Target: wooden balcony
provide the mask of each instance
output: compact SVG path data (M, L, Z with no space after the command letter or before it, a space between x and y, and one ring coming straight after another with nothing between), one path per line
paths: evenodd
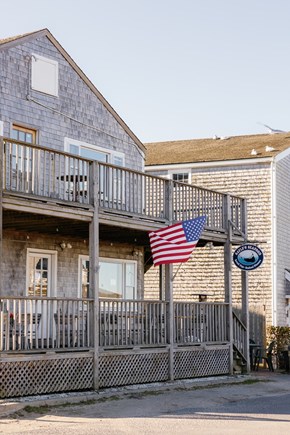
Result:
M228 219L233 223L233 236L239 242L244 231L246 218L245 201L241 198L216 192L210 190L157 177L125 168L86 159L48 148L0 138L2 167L3 209L30 211L32 202L36 213L54 213L60 216L67 216L89 222L92 218L94 210L98 210L99 222L119 226L128 226L128 217L131 225L146 230L173 222L192 218L202 215L207 215L205 234L213 234L217 241L223 241L228 230Z
M208 303L174 302L172 315L169 310L169 303L164 301L99 299L98 308L95 312L93 299L17 297L1 297L0 308L0 352L5 353L29 353L60 352L93 350L95 333L97 336L97 346L104 350L109 349L113 350L133 348L153 348L168 347L170 343L169 327L173 324L173 346L199 346L203 344L229 344L228 322L229 318L229 305L225 303Z

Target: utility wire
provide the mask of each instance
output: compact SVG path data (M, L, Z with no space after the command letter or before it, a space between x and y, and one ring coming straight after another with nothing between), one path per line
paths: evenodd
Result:
M109 133L104 130L98 128L82 122L73 117L62 112L54 108L44 104L36 100L32 97L29 95L27 95L27 100L34 102L34 103L65 117L66 118L77 123L81 124L81 125L94 130L100 133L102 133L108 136L121 142L126 143L131 145L133 144L142 158L144 158L144 154L142 152L132 139L132 141L128 141L120 138Z

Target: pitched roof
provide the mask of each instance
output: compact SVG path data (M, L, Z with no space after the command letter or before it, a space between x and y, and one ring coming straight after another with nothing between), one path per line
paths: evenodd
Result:
M55 47L59 50L66 60L77 73L81 77L91 90L98 98L103 104L106 108L127 133L128 135L143 152L145 152L146 148L142 142L135 135L108 102L84 73L73 60L70 56L53 36L47 28L40 30L24 34L3 39L0 39L0 50L11 47L30 40L34 38L42 36L46 36Z
M2 39L0 39L0 44L4 44L12 41L18 40L29 35L36 34L34 33L39 33L39 31L35 31L37 32L31 32L20 35L18 35Z
M145 144L147 149L145 162L147 166L183 163L205 162L248 159L272 157L290 147L290 131L289 133L250 135L216 139L197 139L150 143ZM257 154L251 152L256 149Z

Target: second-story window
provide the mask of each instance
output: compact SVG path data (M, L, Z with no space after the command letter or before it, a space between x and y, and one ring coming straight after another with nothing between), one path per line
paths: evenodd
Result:
M12 128L11 135L12 139L14 139L18 141L21 141L26 142L31 144L35 144L36 140L36 131L34 130L19 126L20 125L13 125Z
M64 148L66 152L91 160L95 160L102 163L106 163L118 166L124 166L125 162L124 154L123 153L89 144L69 138L65 138ZM112 170L108 167L100 165L99 170L99 186L102 199L106 200L110 199L116 201L120 201L125 187L122 183L122 175L120 171L116 169ZM78 172L78 168L71 168L74 172Z
M176 181L184 183L189 183L189 173L185 173L185 172L183 173L173 173L172 176L173 181Z
M95 160L106 163L109 163L120 166L124 166L125 162L124 154L120 152L114 151L116 150L111 150L86 143L74 139L66 138L65 137L65 141L64 145L65 151L88 159Z
M58 96L58 62L52 59L46 58L42 56L36 54L32 54L31 75L31 86L33 90L54 96Z
M9 176L11 184L11 188L21 187L23 189L28 190L29 181L31 181L32 167L32 154L28 147L12 142L10 145L9 154L10 152L10 165L9 171L11 171ZM17 141L25 142L29 144L36 144L36 131L19 125L13 124L11 130L11 138Z

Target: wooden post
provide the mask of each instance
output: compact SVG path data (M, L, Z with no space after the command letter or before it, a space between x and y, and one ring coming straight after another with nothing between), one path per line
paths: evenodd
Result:
M174 217L173 214L173 188L174 190L173 181L171 180L166 180L165 185L164 205L165 213L165 217L169 222L169 226L172 222Z
M168 304L167 321L167 333L169 348L169 379L174 381L174 340L173 327L174 323L173 300L173 264L167 264L162 267L164 267L165 279L165 299ZM171 225L174 219L173 206L173 192L174 186L172 180L166 180L165 203L165 216L168 220L168 225Z
M159 300L162 301L166 300L165 296L164 279L164 265L160 265L159 268Z
M249 340L249 315L248 292L248 271L242 271L241 274L242 298L242 320L246 328L246 341L247 345L245 351L245 355L247 362L247 372L251 371L250 370L250 363ZM242 205L242 209L241 211L243 222L242 230L245 236L245 241L247 238L247 204L244 198Z
M167 319L167 333L169 348L169 379L174 381L174 341L173 326L174 322L173 301L173 264L165 264L165 291L166 301L168 302Z
M231 210L230 195L226 195L224 199L224 225L226 229L227 233L227 240L224 247L224 273L225 295L225 302L228 303L229 315L228 327L229 329L230 355L229 354L230 362L230 374L233 374L233 324L232 301L232 227L230 221L231 214Z
M3 167L4 159L4 146L3 137L0 137L0 294L2 293L3 289L3 259L2 252L3 246L2 248L3 242L3 206L2 202L3 180L3 175L5 172Z
M91 331L93 335L92 339L93 341L94 354L93 363L93 386L96 391L99 387L99 343L98 339L99 335L99 227L98 204L98 166L97 162L92 162L90 165L89 178L90 198L90 202L94 207L94 211L92 220L89 225L89 248L90 272L89 297L94 299L93 306L93 318Z

